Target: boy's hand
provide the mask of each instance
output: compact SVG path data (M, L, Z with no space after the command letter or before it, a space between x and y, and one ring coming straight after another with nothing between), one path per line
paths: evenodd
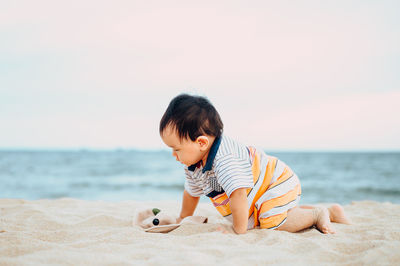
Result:
M192 216L193 215L198 203L200 198L198 197L193 197L185 190L184 190L182 203L182 207L181 212L179 218L177 218L177 223L180 223L183 219L184 218L188 216Z
M180 217L179 216L176 220L178 224L184 219Z
M247 193L247 189L245 188L239 188L232 193L230 199L230 206L232 211L233 219L233 227L234 231L238 234L243 234L247 232L248 220L248 210Z

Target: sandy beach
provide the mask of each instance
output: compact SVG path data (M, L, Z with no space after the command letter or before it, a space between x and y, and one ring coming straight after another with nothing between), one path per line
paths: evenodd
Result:
M141 228L132 225L132 219L136 210L145 207L157 207L165 211L178 213L180 208L179 202L149 202L127 201L115 203L100 201L87 201L68 198L54 200L42 200L32 201L13 199L0 199L0 265L139 265L208 265L212 263L240 265L263 265L267 264L284 265L319 265L323 264L342 265L400 265L400 205L389 203L381 203L370 201L360 201L344 206L347 214L352 221L353 225L334 224L337 233L333 235L325 235L314 229L309 229L299 233L291 233L269 230L250 230L246 235L224 234L216 230L219 226L230 226L214 209L211 204L200 203L195 215L208 216L209 224L193 225L184 225L167 234L147 233Z

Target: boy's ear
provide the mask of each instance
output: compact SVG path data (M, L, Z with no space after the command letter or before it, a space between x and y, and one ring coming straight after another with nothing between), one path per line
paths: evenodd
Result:
M207 148L209 144L209 140L208 137L204 136L199 136L196 140L196 144L197 142L200 146L200 148L205 149Z

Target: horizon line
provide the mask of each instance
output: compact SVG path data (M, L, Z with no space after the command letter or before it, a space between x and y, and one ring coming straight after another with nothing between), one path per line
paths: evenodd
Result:
M154 152L170 152L170 149L166 148L151 148L129 147L0 147L0 152L58 152L68 152L79 151L96 152L103 151L107 152L124 151L131 151ZM400 153L400 149L367 148L359 149L361 148L347 149L344 148L340 149L335 149L331 148L321 149L311 148L307 149L303 148L299 149L298 148L288 149L269 148L261 147L263 151L276 152L298 152L302 153L313 152L346 152L353 153L357 152L364 153Z

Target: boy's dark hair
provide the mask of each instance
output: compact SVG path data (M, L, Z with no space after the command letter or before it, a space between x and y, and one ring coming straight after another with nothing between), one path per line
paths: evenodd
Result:
M180 94L171 100L171 101L160 122L159 131L161 135L167 126L170 125L177 130L178 135L180 139L189 138L194 141L200 136L205 134L216 137L221 136L223 129L223 123L217 111L208 99L204 97L185 94Z

